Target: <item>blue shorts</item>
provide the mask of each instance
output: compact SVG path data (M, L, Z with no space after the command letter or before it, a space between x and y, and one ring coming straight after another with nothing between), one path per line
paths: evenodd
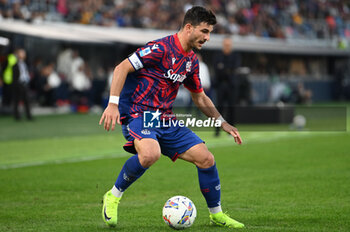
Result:
M195 145L199 144L204 142L198 136L187 127L173 126L169 127L151 128L143 128L143 120L142 116L137 118L131 118L126 123L123 119L122 132L124 136L128 141L123 147L126 151L135 154L137 153L135 149L133 141L136 139L140 140L144 138L151 138L156 140L159 142L162 154L169 157L173 161L175 162L179 155L183 153Z

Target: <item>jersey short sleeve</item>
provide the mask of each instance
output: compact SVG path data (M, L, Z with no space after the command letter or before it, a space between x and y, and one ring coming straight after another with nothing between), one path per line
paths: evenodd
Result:
M193 66L191 68L192 71L190 72L188 76L184 81L184 86L190 91L196 93L202 92L203 90L200 79L199 74L199 63L197 57L196 59L195 57Z
M164 53L164 46L160 43L155 42L151 42L149 43L143 47L138 48L135 52L128 57L129 60L132 65L136 71L143 68L151 67L159 65L162 61L162 60Z

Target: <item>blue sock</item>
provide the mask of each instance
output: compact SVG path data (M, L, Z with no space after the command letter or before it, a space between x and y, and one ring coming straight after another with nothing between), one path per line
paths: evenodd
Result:
M147 168L142 167L139 161L138 155L136 154L129 158L125 163L115 183L115 187L120 191L123 192L144 173L147 169Z
M199 182L201 191L207 203L209 209L210 208L220 206L221 195L220 186L220 182L217 169L215 164L211 167L206 169L202 169L197 167L198 171Z

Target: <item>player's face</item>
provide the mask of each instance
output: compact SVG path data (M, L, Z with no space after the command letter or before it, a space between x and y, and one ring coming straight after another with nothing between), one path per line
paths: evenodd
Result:
M199 50L201 49L204 43L210 39L210 33L211 33L213 29L213 25L210 25L206 23L203 22L196 26L192 26L192 28L191 33L189 39L190 46L191 48L195 48Z

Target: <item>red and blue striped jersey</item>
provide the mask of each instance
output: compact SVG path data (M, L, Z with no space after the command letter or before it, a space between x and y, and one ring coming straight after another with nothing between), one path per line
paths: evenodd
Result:
M135 117L141 116L143 111L156 111L158 108L160 112L167 114L172 114L172 107L180 86L182 84L192 92L199 92L203 91L199 76L199 63L194 51L185 52L182 47L178 38L177 34L175 34L161 39L149 42L145 46L138 49L128 58L135 70L127 76L120 98L119 109L122 118Z

